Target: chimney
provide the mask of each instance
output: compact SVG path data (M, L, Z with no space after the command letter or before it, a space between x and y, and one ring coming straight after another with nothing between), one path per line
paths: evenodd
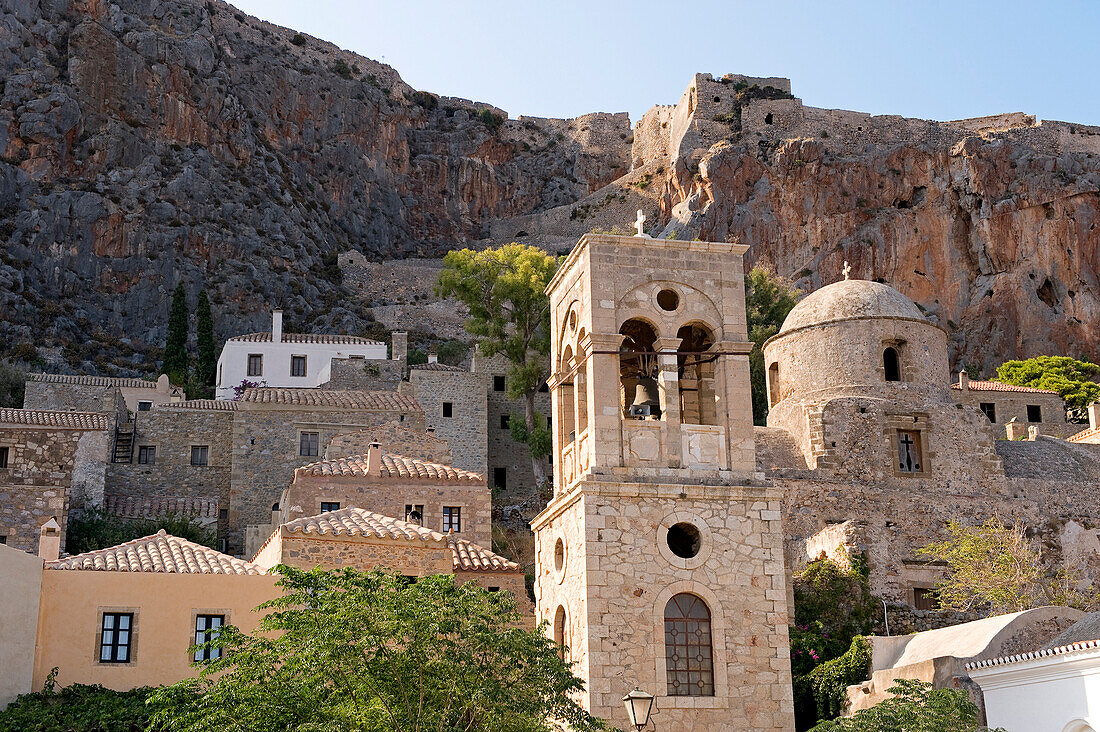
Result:
M282 319L282 312L279 308L272 311L272 343L281 343L282 341L283 328Z
M407 362L408 342L408 334L404 331L395 331L391 333L391 359L395 361L400 361Z
M433 352L428 354L427 361L430 364L438 363L438 355Z
M44 523L40 529L39 549L38 553L40 558L47 562L58 561L60 552L60 526L55 517L51 517L48 521Z
M1006 431L1006 436L1008 440L1015 441L1023 439L1026 432L1024 424L1017 421L1018 420L1014 417L1005 425Z
M1036 441L1039 436L1039 429L1037 425L1029 425L1027 428L1027 441Z
M368 445L367 460L367 474L371 477L380 477L382 464L382 445L377 442L373 442Z
M958 384L962 392L968 392L969 381L968 372L964 369L959 372Z
M1089 424L1091 429L1100 429L1100 402L1095 402L1088 407Z

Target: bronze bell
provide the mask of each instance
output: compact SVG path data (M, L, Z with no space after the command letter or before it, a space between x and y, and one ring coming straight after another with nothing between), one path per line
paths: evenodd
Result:
M660 405L659 386L656 379L648 376L641 376L638 381L634 400L630 407L630 415L637 418L652 417L660 417Z

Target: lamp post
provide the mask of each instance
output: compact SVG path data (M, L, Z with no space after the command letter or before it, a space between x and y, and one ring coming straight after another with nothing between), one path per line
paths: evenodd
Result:
M653 695L648 694L636 688L622 698L631 724L640 732L649 722L651 712L654 699Z

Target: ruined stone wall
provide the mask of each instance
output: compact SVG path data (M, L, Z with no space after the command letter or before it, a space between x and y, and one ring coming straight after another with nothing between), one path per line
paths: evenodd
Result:
M493 487L497 469L506 471L507 491L517 489L522 492L534 486L535 478L527 445L514 441L510 429L502 426L502 418L514 415L524 417L524 405L522 400L509 399L505 390L497 391L494 377L505 377L510 364L500 355L488 358L478 355L474 359L473 369L481 378L487 393L487 407L484 431L487 441L487 469L485 474L488 484ZM550 396L548 392L538 392L535 397L535 410L547 418L551 415ZM546 458L547 474L551 472L550 460Z
M113 386L101 386L63 383L41 382L32 379L27 381L23 409L55 411L98 412L114 415L126 413L126 405L118 388Z
M485 431L487 403L485 380L481 375L464 371L448 371L414 367L410 369L409 380L412 394L423 407L427 426L438 437L448 442L455 467L485 475L488 467L486 435ZM445 402L452 404L450 416L445 416L443 406Z
M330 378L328 382L320 384L318 388L334 390L363 390L396 391L404 375L404 363L400 361L375 359L356 359L332 358L330 364Z
M1005 435L1005 424L1015 419L1017 423L1037 426L1041 434L1057 437L1065 437L1084 428L1080 425L1067 424L1065 405L1059 394L963 390L953 388L951 392L954 400L977 409L981 403L994 403L998 439L1003 439ZM1041 422L1029 422L1027 416L1027 405L1038 405L1041 409Z
M393 479L362 476L321 476L297 473L279 502L284 522L321 513L321 502L338 502L341 508L357 507L404 521L406 504L419 504L424 506L422 526L443 533L443 506L461 507L459 536L487 548L491 546L491 522L492 504L490 492L484 485Z
M383 568L410 576L420 576L443 573L448 574L453 572L453 561L451 549L445 542L431 542L383 539L376 537L338 537L326 538L308 537L292 534L284 534L281 538L281 563L308 570L318 566L331 570L347 566L362 571Z

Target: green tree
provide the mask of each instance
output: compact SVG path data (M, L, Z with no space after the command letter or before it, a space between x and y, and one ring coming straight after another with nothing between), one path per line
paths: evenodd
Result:
M1009 360L997 368L997 381L1003 383L1057 391L1064 399L1073 419L1082 419L1089 405L1100 400L1100 385L1095 380L1100 374L1100 365L1064 356L1041 356L1023 360Z
M7 407L22 408L25 392L26 375L21 369L0 360L0 407Z
M189 357L187 351L187 341L189 313L184 286L182 282L177 285L174 291L170 308L167 336L162 369L169 377L172 384L183 384L187 382L189 371Z
M217 532L203 526L190 516L166 515L151 519L130 520L118 517L101 508L85 509L78 514L71 515L66 536L66 551L70 554L77 554L119 545L125 542L151 535L163 529L169 534L216 549Z
M748 335L754 346L750 354L750 377L754 424L765 425L769 407L766 389L766 381L763 350L763 343L778 332L784 320L801 296L800 290L790 288L785 281L771 273L764 267L756 266L745 277Z
M379 731L450 730L517 732L550 732L556 721L578 731L607 729L571 698L582 686L553 642L540 632L526 629L511 594L487 592L472 582L459 585L452 575L436 575L410 581L400 575L344 569L330 572L279 567L284 595L261 606L270 612L251 636L227 625L209 645L223 649L220 658L204 666L198 678L185 680L153 697L154 720L173 732L273 732L337 730Z
M216 376L217 350L214 334L213 319L208 294L204 288L199 294L196 312L196 331L197 355L195 373L195 379L202 392L199 396L208 397L212 394Z
M990 614L1014 612L1047 605L1067 606L1091 611L1100 607L1100 593L1094 588L1080 589L1077 575L1066 569L1045 567L1040 549L1027 537L1022 525L1005 526L994 517L975 527L953 522L948 523L949 538L918 549L918 554L947 563L950 569L949 577L937 584L939 606L943 609L963 611L988 607Z
M909 679L900 679L888 690L893 696L868 709L861 710L851 717L824 722L813 728L813 732L974 732L987 729L978 725L979 709L970 701L966 692L954 689L934 689L930 683Z
M524 418L522 427L513 428L513 435L528 445L535 479L541 486L549 477L544 460L550 450L549 428L535 409L535 394L547 380L550 344L549 303L545 290L558 267L558 260L536 247L512 243L493 249L478 251L467 249L449 252L445 257L436 291L438 295L454 297L465 305L470 313L465 324L466 331L478 339L478 346L485 357L502 353L510 363L506 381L508 398L524 400Z

